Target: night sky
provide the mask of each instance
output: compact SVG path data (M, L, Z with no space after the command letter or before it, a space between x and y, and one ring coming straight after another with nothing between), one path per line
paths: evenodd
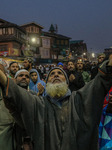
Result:
M44 27L44 31L48 31L51 24L57 24L58 26L58 34L62 34L64 35L72 38L72 40L84 40L84 41L87 45L87 47L88 51L97 52L103 52L105 48L107 48L112 47L112 0L2 0L0 6L0 18L19 25L25 24L33 21L38 24L39 24Z

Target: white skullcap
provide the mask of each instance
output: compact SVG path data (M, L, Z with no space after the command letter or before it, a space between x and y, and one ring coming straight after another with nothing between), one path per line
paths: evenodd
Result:
M22 69L18 71L17 71L14 78L18 78L16 77L22 72L28 72L29 73L26 69Z

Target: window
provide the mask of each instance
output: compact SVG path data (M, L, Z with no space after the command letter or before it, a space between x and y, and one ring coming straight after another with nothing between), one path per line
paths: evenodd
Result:
M39 48L36 48L36 53L39 54Z
M13 34L13 28L8 28L8 32L9 34Z
M5 34L5 28L3 28L2 32L3 30L3 34Z
M59 40L57 40L57 45L59 45Z
M2 35L2 29L0 29L0 35Z
M31 28L31 32L34 32L34 30L32 26Z
M6 28L5 34L8 34L8 28Z
M65 40L65 45L68 45L68 40Z
M9 34L9 29L7 28L3 28L2 31L3 34Z
M61 40L61 45L64 45L64 40Z
M35 30L36 33L39 33L39 28L36 27Z
M49 52L48 54L48 50L45 51L45 56L48 56Z

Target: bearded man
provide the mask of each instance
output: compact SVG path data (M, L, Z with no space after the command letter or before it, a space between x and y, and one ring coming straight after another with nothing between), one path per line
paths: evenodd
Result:
M11 62L9 65L9 76L10 78L14 78L14 77L16 73L19 69L19 66L17 62Z
M32 69L33 61L31 58L25 58L23 63L24 69L25 69L29 71Z
M0 82L1 86L2 86L5 104L13 104L18 111L24 121L24 125L27 132L30 136L34 144L34 150L98 150L98 127L100 120L104 98L109 89L112 85L112 57L110 60L103 63L99 69L99 72L95 79L91 81L87 84L81 89L77 91L71 93L68 87L68 79L66 74L63 69L57 67L52 69L49 73L46 80L47 85L46 88L47 93L46 97L36 96L30 94L25 90L16 85L11 79L7 79L7 78L0 70L0 78L1 78ZM64 84L65 90L62 85L62 84Z

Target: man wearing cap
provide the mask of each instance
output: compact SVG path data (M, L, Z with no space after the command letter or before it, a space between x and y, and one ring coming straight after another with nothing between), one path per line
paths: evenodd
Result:
M14 118L15 118L17 122L15 123L17 123L16 126L16 130L15 130L17 133L18 138L17 139L19 138L19 140L15 140L18 142L17 145L18 147L18 145L20 146L22 145L24 148L24 150L32 150L32 143L31 139L27 134L23 125L23 121L22 121L20 116L18 116L18 113L14 110L10 110L13 112L11 113ZM22 70L17 71L15 75L15 81L17 85L25 89L31 93L31 94L36 95L37 95L37 93L31 90L29 90L30 76L28 71L24 69L20 69ZM20 142L17 141L21 141L21 143ZM22 123L22 128L21 126ZM19 130L19 134L18 132Z
M12 103L18 111L24 121L24 124L27 132L31 137L34 142L34 150L98 150L98 127L100 120L102 110L103 102L105 96L112 84L112 57L110 60L103 63L99 68L99 72L95 79L91 81L87 84L81 89L77 91L71 93L68 87L69 82L66 74L63 69L57 67L52 69L48 74L46 81L47 84L46 89L47 94L46 97L36 96L31 95L25 90L19 87L10 79L8 79L0 70L0 79L1 77L0 83L3 91L3 95L5 99L5 105Z
M0 86L0 150L14 150L16 145L15 144L15 137L13 135L14 131L13 133L14 129L13 131L14 127L13 129L14 124L14 120L10 113L9 112L9 111L5 106L3 99L2 90ZM1 62L0 60L0 70L2 70L5 74L6 72L6 71L4 67L1 65L4 65L2 60ZM20 150L19 148L18 150Z
M63 64L64 63L60 62L56 65L59 67L63 69Z
M98 72L98 69L101 64L105 59L105 57L106 57L104 53L100 53L97 58L98 62L98 63L91 71L91 79L94 79Z

